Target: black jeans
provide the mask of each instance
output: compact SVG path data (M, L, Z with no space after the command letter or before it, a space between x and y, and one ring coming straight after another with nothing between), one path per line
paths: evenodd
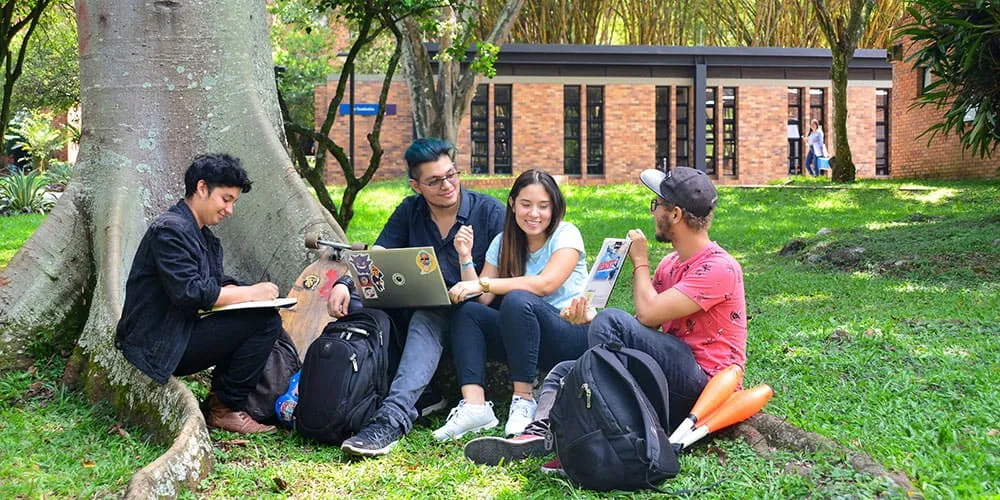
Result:
M599 313L591 324L588 334L590 346L611 342L617 342L625 346L642 351L651 356L662 369L667 381L669 396L669 434L686 418L708 381L708 376L694 358L691 350L685 342L674 336L645 326L627 312L616 309L605 309Z
M539 297L527 291L515 290L506 295L497 309L475 302L467 302L461 305L452 317L451 334L451 344L460 385L473 384L484 386L487 358L507 361L511 381L533 383L539 368L547 370L561 361L576 359L587 349L587 325L572 325L560 316L560 311Z
M235 410L242 410L248 395L256 386L266 361L281 330L281 319L276 309L248 309L211 314L199 320L196 324L182 358L173 374L179 376L195 373L215 365L210 389L226 406Z

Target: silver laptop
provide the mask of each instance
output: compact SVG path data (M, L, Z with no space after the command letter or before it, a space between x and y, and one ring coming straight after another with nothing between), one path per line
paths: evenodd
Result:
M412 248L384 249L345 252L348 268L354 280L357 292L366 307L389 308L401 308L447 306L451 304L437 257L432 247L414 247Z

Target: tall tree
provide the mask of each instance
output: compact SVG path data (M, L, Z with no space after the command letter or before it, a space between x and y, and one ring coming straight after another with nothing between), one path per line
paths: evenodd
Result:
M279 96L285 127L291 144L298 144L301 137L311 138L316 144L315 162L310 166L301 149L293 146L292 151L298 173L313 187L322 206L328 210L343 228L347 228L354 213L353 206L358 194L370 181L381 164L383 152L380 142L380 136L389 89L399 63L403 36L398 24L406 20L424 15L439 4L439 0L409 0L402 2L395 0L319 0L315 5L322 10L335 12L354 28L353 39L346 55L334 95L327 104L323 121L318 130L311 124L297 123L292 117L283 98ZM344 148L329 136L337 117L344 118L338 110L349 85L349 77L353 73L363 51L382 39L389 32L395 41L392 53L387 61L373 127L366 137L372 152L368 165L359 174ZM345 189L338 207L326 191L324 174L328 155L333 157L344 173Z
M4 66L3 79L3 94L0 103L0 137L4 137L4 133L10 119L11 107L14 84L21 75L28 46L45 10L51 4L53 0L8 0L0 4L0 64Z
M621 0L534 0L525 3L511 27L510 41L551 44L613 44L614 12ZM481 4L478 36L485 38L489 34L482 27L491 27L507 5L507 0L483 0Z
M911 19L899 32L899 37L908 37L913 49L908 60L916 70L929 68L933 77L916 101L917 105L944 108L943 121L932 125L926 132L931 140L939 133L944 135L957 134L963 147L981 158L990 158L1000 142L1000 32L1000 2L935 0L915 0L909 11Z
M11 102L11 110L13 114L20 110L38 110L43 109L60 115L79 103L79 64L75 14L73 3L68 0L54 0L50 7L46 9L27 47L22 73L16 82Z
M31 354L50 345L76 345L65 378L79 381L91 397L109 400L124 417L148 429L153 436L171 445L167 453L134 475L128 493L143 496L175 496L184 485L193 486L212 469L212 445L196 400L184 384L173 378L161 387L132 367L112 344L123 301L123 286L136 249L149 221L183 195L183 173L194 155L204 152L228 152L240 156L254 183L254 190L240 198L235 215L215 231L225 243L227 271L247 280L272 280L287 289L310 257L301 243L305 232L322 231L333 239L345 240L335 221L319 207L292 167L285 151L263 0L232 0L209 2L77 0L77 13L81 68L82 131L81 148L73 182L45 221L12 259L0 281L0 368L24 366Z
M402 63L412 103L416 130L419 137L441 137L456 144L459 124L473 97L472 91L484 73L492 77L495 72L492 65L496 59L500 46L505 40L525 0L509 0L497 15L493 25L486 37L477 40L475 34L477 27L476 21L480 5L479 0L470 3L448 0L447 4L440 8L436 23L422 23L412 16L402 20L399 27L402 34ZM436 79L432 63L432 59L425 44L425 36L438 42L437 69ZM477 54L469 62L466 52L472 46L476 47Z
M826 37L830 47L832 59L830 74L833 87L834 124L836 156L832 166L832 179L837 182L854 182L856 174L856 168L853 161L847 134L847 118L848 114L847 97L848 69L858 43L865 29L876 4L874 0L850 0L838 10L831 10L828 6L826 0L812 0L816 13L818 23Z

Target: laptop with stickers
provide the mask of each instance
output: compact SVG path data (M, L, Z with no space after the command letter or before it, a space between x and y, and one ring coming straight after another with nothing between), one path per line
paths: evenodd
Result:
M430 247L413 247L413 248L379 249L346 252L348 267L354 281L357 292L365 307L397 308L447 306L451 304L434 249Z

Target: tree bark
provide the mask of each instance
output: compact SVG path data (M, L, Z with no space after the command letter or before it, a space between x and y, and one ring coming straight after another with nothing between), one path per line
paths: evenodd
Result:
M138 244L149 222L183 195L183 173L195 155L206 152L227 152L240 157L256 186L239 201L234 215L215 229L226 249L226 273L251 281L272 280L285 291L310 259L302 243L305 232L318 231L343 242L342 231L305 188L285 152L263 1L253 0L210 2L77 0L77 14L81 64L82 135L81 150L70 189L5 270L10 282L0 288L0 366L24 365L33 342L47 342L67 324L83 325L65 378L82 384L91 398L109 400L123 416L171 446L167 454L134 475L128 493L133 496L175 496L181 488L194 485L209 473L213 459L208 432L191 391L175 379L161 387L133 368L113 346L114 329L121 313L125 282Z

